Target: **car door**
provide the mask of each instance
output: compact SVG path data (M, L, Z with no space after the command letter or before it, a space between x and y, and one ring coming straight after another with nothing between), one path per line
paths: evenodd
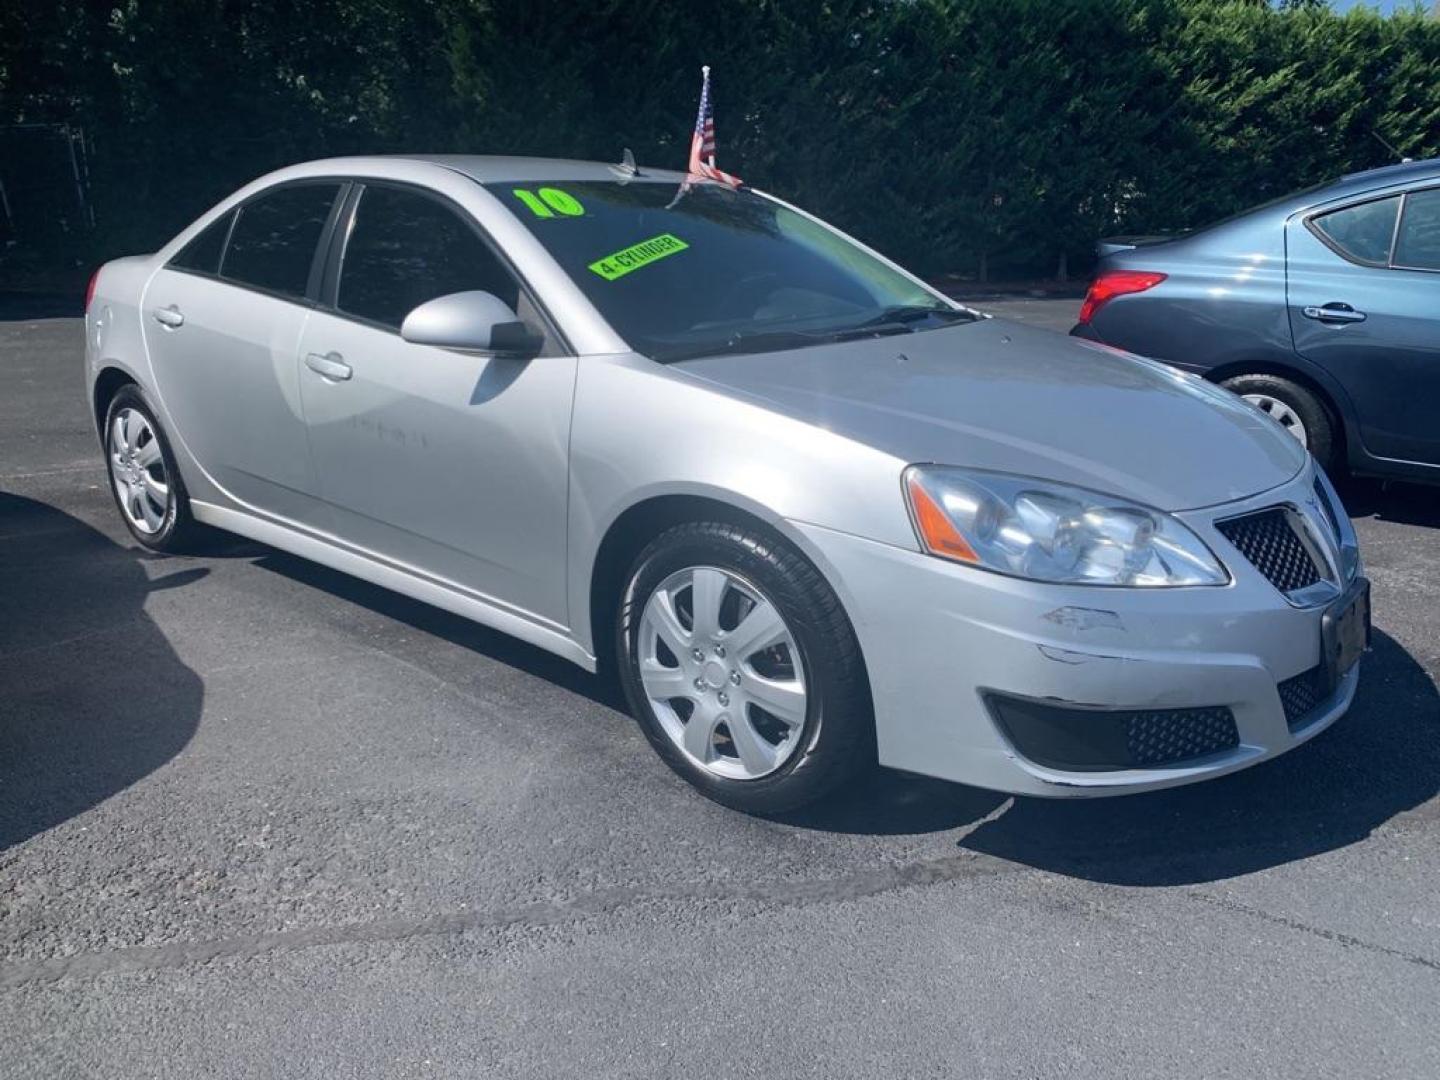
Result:
M568 441L576 361L468 212L437 195L411 186L367 181L352 193L345 223L337 233L326 303L312 315L301 340L301 392L320 495L328 505L339 537L364 549L564 627ZM477 288L494 293L547 336L541 355L526 360L488 356L405 342L397 332L408 311L434 297Z
M1435 406L1440 400L1440 187L1384 194L1289 220L1287 228L1287 287L1290 322L1296 351L1334 376L1353 404L1365 450L1377 457L1440 465L1440 427L1435 420Z
M342 185L339 181L289 183L266 190L208 226L151 279L143 299L145 334L160 399L174 422L174 432L213 480L233 497L254 508L304 522L315 520L314 479L301 404L297 360L301 334L311 309L307 297L318 283L320 243L339 204Z

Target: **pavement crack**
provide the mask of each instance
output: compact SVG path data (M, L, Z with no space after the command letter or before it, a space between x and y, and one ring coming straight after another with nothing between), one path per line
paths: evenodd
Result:
M421 918L390 919L100 951L0 963L0 992L32 984L187 967L224 959L249 960L268 954L332 945L402 942L417 938L514 927L555 925L615 912L649 902L748 902L785 907L851 901L899 890L1016 871L1016 865L994 857L968 851L938 859L881 867L837 878L763 881L728 887L709 882L684 882L654 887L621 886L592 890L567 900L531 902L479 911L457 912Z
M103 472L103 465L94 460L88 460L83 463L24 471L0 473L0 481L10 481L86 472L92 472L99 473Z
M142 616L135 616L123 621L68 637L41 643L9 651L0 650L0 661L7 662L17 658L47 651L60 649L99 638L132 631L135 626L143 621Z
M1347 948L1355 948L1387 956L1435 971L1440 972L1440 960L1383 945L1332 929L1312 925L1297 919L1274 913L1209 893L1193 892L1188 895L1193 899L1234 913L1246 915L1276 925L1331 941Z

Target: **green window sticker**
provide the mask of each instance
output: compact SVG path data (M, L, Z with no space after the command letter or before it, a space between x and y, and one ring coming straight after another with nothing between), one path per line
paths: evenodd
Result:
M512 194L522 202L536 217L549 218L554 217L556 213L569 217L582 216L584 212L583 205L573 196L562 190L549 187L542 187L537 194L525 189L513 189Z
M635 270L663 258L688 249L688 244L672 234L664 233L613 253L589 264L589 269L608 281L613 281Z

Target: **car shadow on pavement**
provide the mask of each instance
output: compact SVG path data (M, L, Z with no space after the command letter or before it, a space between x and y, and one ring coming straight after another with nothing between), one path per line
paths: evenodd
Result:
M147 597L157 590L190 583L209 572L201 567L176 571L152 581L137 550L119 546L95 529L44 503L0 491L0 851L62 823L117 794L171 760L188 743L197 728L203 701L203 682L180 659L144 609Z
M825 803L774 818L787 827L860 835L916 835L961 830L960 847L1060 874L1109 883L1145 886L1185 884L1224 879L1316 855L1357 842L1398 815L1425 805L1440 792L1440 693L1426 671L1392 638L1377 630L1354 708L1330 729L1283 757L1225 778L1161 792L1117 798L1052 800L1016 797L882 769ZM303 559L248 541L230 537L211 555L252 558L261 567L555 685L622 714L626 708L614 680L590 674L549 653L455 615Z
M1347 513L1354 519L1371 518L1403 524L1440 528L1440 487L1397 481L1385 481L1368 478L1343 477L1337 484L1337 491Z
M1350 713L1308 743L1279 758L1225 778L1149 794L1097 799L1045 799L1018 797L1005 809L1005 795L881 772L869 788L787 820L792 824L833 831L887 834L973 826L959 842L962 848L1059 874L1107 883L1141 886L1192 884L1234 877L1337 849L1361 840L1398 815L1426 805L1440 793L1440 694L1430 676L1395 640L1377 630L1373 651L1365 660L1360 691ZM1433 804L1422 813L1440 812Z
M451 643L483 655L495 661L547 681L604 706L624 710L623 695L613 680L594 675L547 651L496 630L361 579L290 554L237 538L237 548L226 554L257 556L254 564L296 582L324 592Z

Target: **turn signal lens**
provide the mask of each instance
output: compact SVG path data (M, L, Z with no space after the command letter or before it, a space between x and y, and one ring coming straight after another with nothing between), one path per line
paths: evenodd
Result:
M916 526L921 539L930 553L973 563L979 561L973 549L955 527L948 516L935 502L922 485L917 474L912 472L905 477Z
M1099 274L1090 286L1079 313L1079 323L1088 324L1103 306L1116 297L1145 291L1164 281L1168 275L1156 272L1130 271L1112 271Z

